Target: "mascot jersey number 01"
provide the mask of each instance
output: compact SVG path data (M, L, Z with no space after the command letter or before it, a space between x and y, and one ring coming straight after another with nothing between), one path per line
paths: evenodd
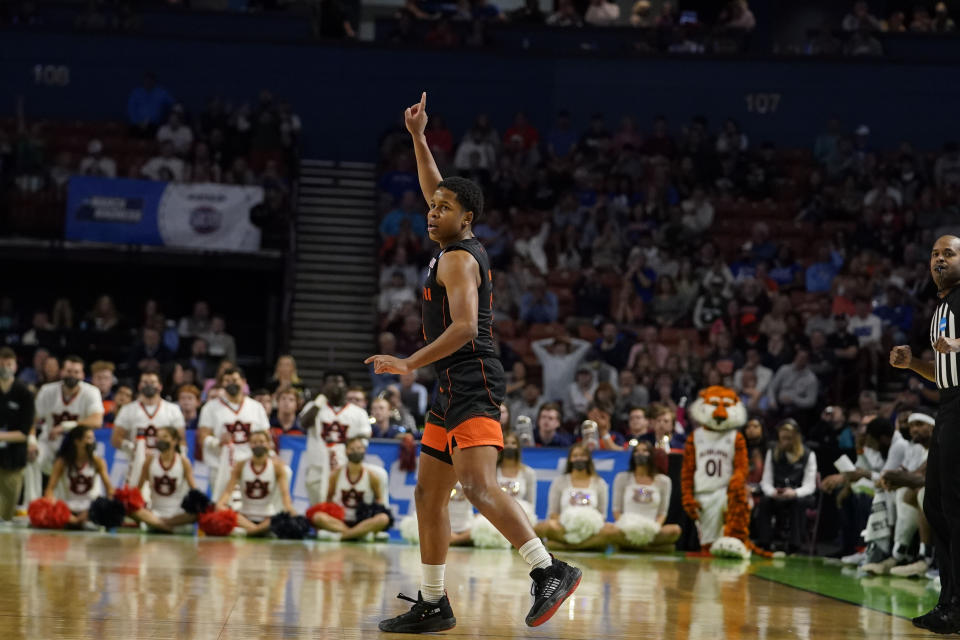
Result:
M747 413L737 394L732 390L721 386L711 386L701 391L698 398L690 407L690 416L698 427L686 441L682 471L682 502L684 510L697 525L701 547L715 555L749 558L751 550L765 556L771 555L752 544L749 537L750 510L746 484L749 467L745 438L738 430L747 422Z

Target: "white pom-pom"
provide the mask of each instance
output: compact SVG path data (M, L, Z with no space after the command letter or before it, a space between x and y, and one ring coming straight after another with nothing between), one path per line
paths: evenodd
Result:
M621 530L630 544L637 547L644 547L650 544L660 530L660 526L656 521L641 515L628 513L624 513L616 523L617 528Z
M418 521L415 512L400 519L399 528L402 539L412 544L419 544L419 536Z
M508 540L482 515L478 515L474 518L470 532L470 537L475 547L484 548L496 548L507 549L511 546Z
M595 508L588 506L573 506L564 511L560 516L560 524L565 528L565 541L571 544L578 544L597 534L603 528L604 518Z
M715 541L709 550L712 556L724 558L749 559L751 555L750 551L740 539L726 536Z
M538 523L538 519L535 511L532 504L526 500L518 499L517 501L526 514L529 521L532 527Z

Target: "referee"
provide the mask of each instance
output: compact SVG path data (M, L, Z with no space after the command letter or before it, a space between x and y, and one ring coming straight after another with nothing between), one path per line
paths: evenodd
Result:
M896 346L891 351L890 364L896 368L909 369L938 385L940 401L927 462L923 511L931 526L942 587L938 604L929 612L912 620L914 625L941 634L960 633L960 589L957 581L960 576L960 475L954 466L960 458L960 375L958 371L958 353L960 349L960 269L960 237L945 235L936 240L931 253L930 268L940 301L931 321L930 339L935 355L934 361L922 361L913 357L909 346Z

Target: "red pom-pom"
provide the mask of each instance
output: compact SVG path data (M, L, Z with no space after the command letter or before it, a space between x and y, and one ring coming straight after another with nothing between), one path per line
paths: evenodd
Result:
M71 513L66 503L60 500L50 500L46 498L39 498L32 501L28 507L28 514L31 525L38 528L61 529L70 521Z
M237 516L236 512L230 509L212 511L198 515L198 525L201 531L210 536L226 536L230 534L237 525Z
M345 517L345 511L343 507L335 503L329 502L324 502L311 506L306 512L305 516L307 520L312 522L313 516L319 512L325 513L330 516L338 520L343 521Z
M119 501L124 505L127 515L129 515L145 507L146 503L141 494L139 488L128 486L115 490L114 498Z

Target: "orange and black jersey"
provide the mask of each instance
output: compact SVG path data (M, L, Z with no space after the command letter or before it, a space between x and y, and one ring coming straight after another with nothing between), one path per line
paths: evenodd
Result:
M479 357L496 357L493 341L493 294L492 275L489 258L480 241L475 238L469 238L453 244L442 250L430 263L425 285L422 292L422 317L424 338L428 344L437 339L451 322L449 303L445 288L437 282L437 271L440 258L445 253L458 250L468 251L478 263L481 280L478 290L478 333L476 337L452 354L434 363L438 373L467 359L475 359Z

